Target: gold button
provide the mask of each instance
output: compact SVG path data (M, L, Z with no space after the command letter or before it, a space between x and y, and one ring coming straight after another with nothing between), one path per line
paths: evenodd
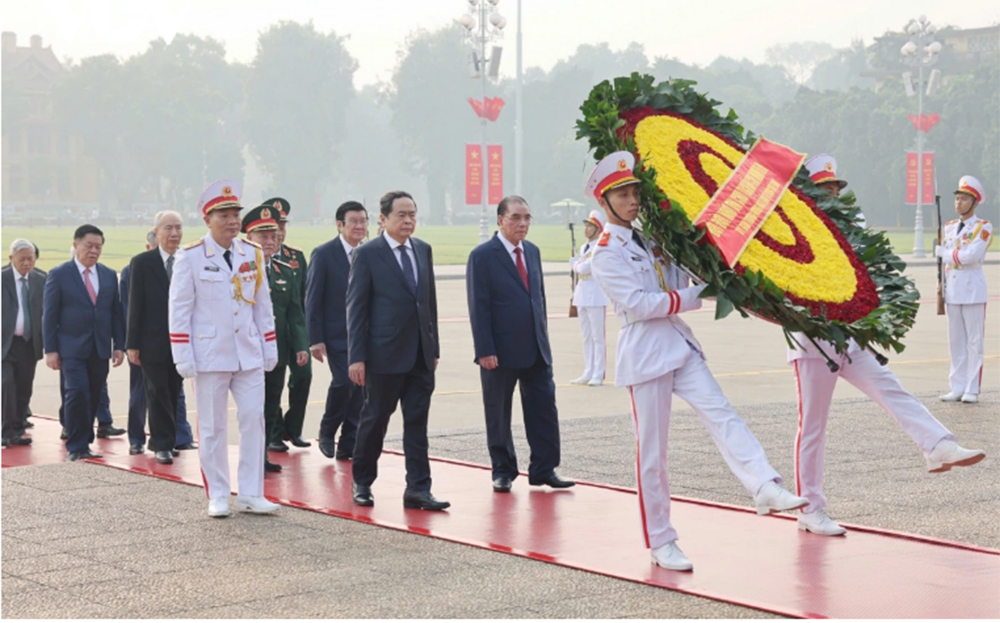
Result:
M238 316L238 311L236 312L234 312L234 316Z
M238 327L236 330L235 328L235 333L238 333L239 331Z

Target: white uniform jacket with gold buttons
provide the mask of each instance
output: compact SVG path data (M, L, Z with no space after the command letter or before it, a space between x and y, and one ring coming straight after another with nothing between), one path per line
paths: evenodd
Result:
M959 219L948 222L945 226L943 234L944 242L945 288L945 303L950 304L981 304L987 302L987 283L983 268L983 260L992 241L992 226L987 220L974 217L966 221L960 234L958 231Z
M227 265L221 248L216 244L209 234L180 253L174 267L170 286L169 307L169 332L174 363L194 361L198 372L232 372L262 368L266 359L277 359L275 325L262 251L256 245L240 239L233 240L232 269Z
M572 299L572 304L577 307L607 307L607 299L600 287L592 277L591 263L594 251L597 246L597 240L586 242L580 249L578 257L571 259L571 267L579 277Z
M591 272L612 305L621 324L616 355L616 386L627 386L639 384L659 377L681 367L690 356L703 356L701 347L689 326L679 317L680 313L700 308L703 304L698 297L702 288L688 288L688 277L661 257L656 257L633 240L631 228L608 224L600 239L591 262Z

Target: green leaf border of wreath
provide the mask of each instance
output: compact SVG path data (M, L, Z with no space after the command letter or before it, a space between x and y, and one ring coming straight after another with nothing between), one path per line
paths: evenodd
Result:
M721 319L736 309L745 318L751 313L779 323L789 344L793 343L790 332L801 331L812 340L829 340L839 354L846 351L850 337L863 349L875 345L900 353L905 347L900 340L914 323L919 306L919 293L911 279L902 274L905 264L894 252L885 233L859 227L855 223L860 212L854 193L850 191L838 198L830 198L810 181L803 167L792 183L814 202L838 227L868 270L879 295L880 305L862 319L848 323L811 315L809 310L786 299L782 290L760 272L746 271L742 276L726 266L716 248L703 242L704 230L696 228L675 202L670 203L677 209L661 210L658 206L668 199L656 183L653 168L643 169L641 159L637 162L636 175L641 180L642 200L640 219L645 234L653 239L676 261L708 285L702 296L716 298L716 318ZM635 73L596 85L580 108L583 118L576 122L577 139L587 139L597 161L614 151L625 150L637 153L633 139L621 140L617 130L626 123L618 114L628 109L646 106L683 115L736 143L746 150L752 146L756 136L740 124L734 110L723 116L715 109L722 103L694 90L695 80L672 79L655 84L654 76Z

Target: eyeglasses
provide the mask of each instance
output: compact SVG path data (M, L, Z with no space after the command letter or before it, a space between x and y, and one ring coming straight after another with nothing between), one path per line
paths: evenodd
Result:
M350 227L359 226L367 226L370 220L367 219L350 219L345 221L345 225Z
M533 217L529 214L522 217L521 215L513 215L509 216L504 214L504 218L505 218L515 223L519 223L523 222L529 224L533 221Z

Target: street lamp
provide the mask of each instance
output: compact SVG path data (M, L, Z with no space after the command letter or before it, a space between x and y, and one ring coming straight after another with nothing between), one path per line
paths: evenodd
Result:
M495 9L500 0L467 0L470 11L457 20L466 30L465 41L471 48L470 56L472 63L474 78L480 79L483 105L486 106L486 96L487 76L497 78L502 49L499 45L493 45L488 59L486 51L487 44L502 39L507 20ZM481 152L483 181L488 180L487 145L487 127L488 119L483 114L480 119L481 127ZM480 244L489 239L488 198L484 182L480 226Z
M923 118L922 109L924 90L924 68L937 62L937 56L942 48L941 42L931 40L937 28L923 15L907 24L906 32L911 38L900 48L904 62L918 67L918 83L917 87L918 107L918 120ZM915 236L913 254L915 258L922 258L926 256L923 237L922 201L923 197L923 128L918 128L917 141L917 198L915 220Z

